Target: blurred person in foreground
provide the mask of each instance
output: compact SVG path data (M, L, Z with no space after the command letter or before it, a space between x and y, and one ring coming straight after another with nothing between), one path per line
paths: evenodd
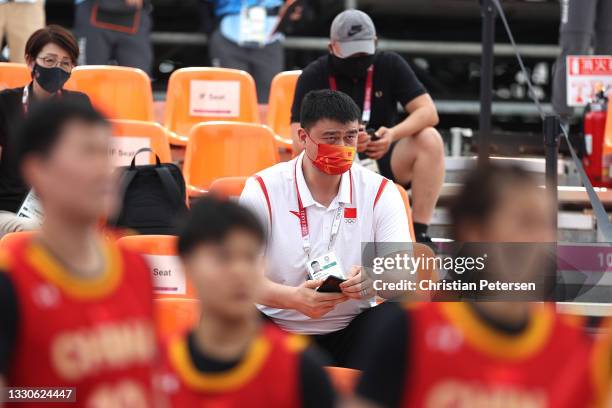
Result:
M141 257L121 249L98 232L97 226L100 219L107 217L116 205L116 182L108 153L111 136L111 127L100 114L89 106L68 101L59 100L40 104L29 114L19 135L17 153L25 181L37 190L45 215L40 233L19 238L2 247L0 281L0 382L9 387L75 387L76 403L64 403L76 407L119 407L128 401L133 407L149 407L153 405L152 389L153 361L157 352L153 323L152 288L149 269ZM21 403L22 407L41 406L36 403Z
M436 302L408 305L387 316L385 332L393 335L380 336L369 351L370 361L361 378L351 407L473 407L573 407L600 406L609 380L609 362L606 343L595 341L574 318L557 314L552 304L514 301L511 294L505 294L504 301L491 302L466 300L462 302ZM491 250L504 243L549 243L555 241L550 198L525 171L518 168L484 167L475 171L469 176L451 208L456 241L464 243L487 243ZM486 276L489 280L513 271L502 265L498 271L487 270ZM524 272L514 264L511 268L516 275ZM529 268L529 263L523 260L524 267ZM528 272L538 274L538 269Z
M222 201L209 195L194 205L179 234L178 249L186 274L195 287L200 303L201 318L193 330L170 341L165 354L166 363L158 382L174 407L206 406L299 407L333 407L334 395L327 377L314 350L306 347L306 339L283 332L275 326L262 320L254 304L262 287L263 279L265 236L264 229L255 216L246 209L231 201Z
M337 15L331 26L330 35L329 54L321 57L307 66L297 81L291 116L294 152L299 153L303 148L298 133L300 118L300 110L304 96L312 90L323 89L339 90L349 95L362 110L357 148L362 165L412 190L412 209L414 229L417 242L432 242L427 231L444 179L444 145L441 137L435 128L439 120L436 108L431 98L406 61L397 53L386 51L376 51L377 39L375 26L368 15L358 10L347 10ZM408 116L403 120L399 121L398 103Z
M0 236L6 233L39 228L39 224L33 220L16 215L29 190L20 173L15 155L15 144L17 140L14 133L23 120L36 105L47 100L71 100L84 106L90 106L89 98L83 93L65 90L63 88L77 62L79 51L76 40L70 32L61 26L50 25L35 32L28 40L25 50L25 59L29 69L32 73L32 81L26 86L0 91Z

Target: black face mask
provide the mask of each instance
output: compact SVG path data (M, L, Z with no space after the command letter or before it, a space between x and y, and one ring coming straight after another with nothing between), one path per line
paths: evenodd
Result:
M335 72L353 79L365 77L368 69L374 62L375 55L367 55L355 57L344 58L340 58L332 54L331 55L331 62Z
M48 68L35 64L33 71L33 77L40 86L46 91L50 93L54 93L61 89L66 82L70 78L70 73L67 72L58 67Z

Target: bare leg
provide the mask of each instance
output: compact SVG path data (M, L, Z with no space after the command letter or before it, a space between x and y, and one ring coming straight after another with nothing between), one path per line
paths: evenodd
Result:
M442 138L436 129L430 127L423 130L415 136L402 138L393 149L391 160L391 167L395 180L400 184L412 183L412 203L413 219L415 223L429 224L443 184L445 171L444 160L444 146Z

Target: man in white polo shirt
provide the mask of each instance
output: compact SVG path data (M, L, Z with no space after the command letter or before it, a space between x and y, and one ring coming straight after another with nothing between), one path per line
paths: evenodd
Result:
M241 197L241 203L252 209L267 227L269 238L267 253L266 284L260 299L260 310L282 328L289 331L309 335L324 349L328 351L338 365L351 366L351 356L355 351L357 339L364 337L374 300L374 293L371 282L361 270L361 242L410 242L407 217L401 196L393 183L379 175L353 162L359 129L360 110L352 99L343 93L329 90L320 90L307 93L302 102L299 136L305 150L296 158L264 170L248 180ZM326 269L336 274L341 273L346 280L340 286L341 292L325 293L315 290L323 284L324 279L312 279L312 274Z

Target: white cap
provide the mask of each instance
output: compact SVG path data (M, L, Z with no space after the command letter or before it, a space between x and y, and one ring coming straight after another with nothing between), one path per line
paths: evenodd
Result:
M375 53L376 30L374 24L369 16L363 12L355 9L351 9L338 14L332 22L330 33L330 39L336 45L335 50L338 57L342 58L346 58L358 53L373 54Z

